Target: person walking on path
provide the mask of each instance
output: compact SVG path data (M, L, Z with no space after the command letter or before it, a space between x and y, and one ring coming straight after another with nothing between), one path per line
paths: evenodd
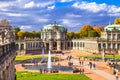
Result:
M80 67L79 71L81 75L82 72L82 69Z
M95 70L96 68L96 64L94 62L93 67Z
M82 60L81 63L83 67L84 62Z
M84 75L84 69L83 67L82 72Z
M42 74L42 69L40 69L40 74Z
M89 62L90 69L92 69L92 62Z
M116 80L118 80L118 73L116 72L115 76Z

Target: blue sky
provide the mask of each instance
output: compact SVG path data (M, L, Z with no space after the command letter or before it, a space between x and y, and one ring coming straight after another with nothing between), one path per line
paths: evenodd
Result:
M69 31L79 31L82 26L87 24L92 25L106 25L110 23L108 22L112 22L113 24L114 19L120 17L120 0L0 0L0 20L5 19L7 19L10 23L11 25L20 27L23 30L27 31L31 31L35 30L36 31L40 31L41 28L46 25L54 23L55 20L58 24L65 26L68 30Z

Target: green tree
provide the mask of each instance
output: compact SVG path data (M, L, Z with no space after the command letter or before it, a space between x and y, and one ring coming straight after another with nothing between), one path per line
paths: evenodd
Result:
M67 38L73 39L75 37L75 33L73 32L67 32Z
M93 30L93 27L89 25L86 25L82 27L80 31L80 36L83 37L88 37L89 31Z
M88 36L89 37L98 37L98 33L94 30L90 30L92 31L89 31Z

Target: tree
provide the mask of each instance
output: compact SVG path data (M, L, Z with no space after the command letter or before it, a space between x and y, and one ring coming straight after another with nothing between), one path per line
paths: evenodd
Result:
M20 28L16 26L14 28L15 30L15 34L17 40L18 38L18 33L20 30Z
M89 25L86 25L82 27L80 31L80 36L83 37L88 37L89 31L93 30L93 27Z
M80 32L75 32L74 34L75 38L80 38Z
M25 32L21 31L20 30L17 34L19 38L23 39L25 34Z
M120 24L120 18L116 18L114 21L114 24Z
M91 30L90 32L89 30L88 37L98 37L98 35L97 31L93 30Z
M73 32L67 32L67 38L73 39L75 37L75 33Z
M94 26L93 28L97 33L99 38L101 35L102 28L97 26Z

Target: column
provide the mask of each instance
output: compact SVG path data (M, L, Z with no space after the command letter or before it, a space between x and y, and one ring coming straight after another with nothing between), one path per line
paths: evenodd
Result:
M113 49L113 43L111 43L111 49Z
M57 41L57 50L61 50L61 41ZM64 45L64 44L63 43L63 45Z
M52 34L53 33L49 32L49 39L52 39Z
M61 36L60 32L57 32L57 39L61 39L61 37L59 36Z
M53 41L50 41L49 44L49 49L52 50L53 48Z

